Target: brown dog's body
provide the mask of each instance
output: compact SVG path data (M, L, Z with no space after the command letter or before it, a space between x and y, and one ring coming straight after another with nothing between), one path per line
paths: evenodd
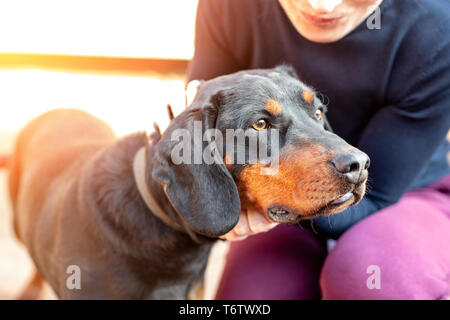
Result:
M50 284L60 298L163 298L184 297L193 282L199 278L205 266L211 244L197 245L185 239L185 235L176 233L152 216L138 194L131 169L132 160L137 150L149 143L145 133L128 136L118 141L110 128L103 122L84 112L75 110L55 110L41 116L28 125L19 135L11 168L10 188L14 212L14 221L16 233L26 246L38 271ZM69 289L65 283L72 273L67 273L67 268L74 265L81 269L81 289ZM164 283L178 283L166 291ZM165 258L154 254L159 250L165 251ZM106 165L108 157L117 167ZM171 260L173 266L164 263ZM144 242L146 233L151 233ZM101 196L106 202L98 201ZM195 259L188 260L193 254Z

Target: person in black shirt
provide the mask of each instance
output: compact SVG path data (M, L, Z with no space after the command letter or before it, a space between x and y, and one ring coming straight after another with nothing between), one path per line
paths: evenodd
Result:
M450 1L444 0L199 0L194 55L189 67L188 80L205 80L244 69L270 68L282 63L290 64L295 68L301 80L323 94L328 110L327 116L334 132L369 155L371 159L369 187L366 197L357 205L331 217L320 217L302 225L314 233L292 226L280 226L242 241L232 243L217 297L228 299L312 299L316 298L335 299L409 298L436 299L445 297L449 294L450 254L444 243L450 243L450 169L447 157L450 149L446 136L450 126ZM231 240L273 227L257 212L243 212L241 221L232 232L224 237ZM322 238L338 239L336 246L327 254Z

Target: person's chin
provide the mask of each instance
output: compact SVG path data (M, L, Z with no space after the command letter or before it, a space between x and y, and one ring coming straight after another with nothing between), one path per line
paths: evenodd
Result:
M300 34L305 38L313 42L324 43L329 43L338 41L345 37L349 33L353 30L347 18L343 18L337 25L326 25L322 26L314 24L308 21L299 15L296 19L296 23L295 27Z
M348 34L347 31L340 28L338 29L326 29L320 28L306 24L301 23L297 29L300 34L305 38L313 42L322 43L328 43L335 42L340 40Z

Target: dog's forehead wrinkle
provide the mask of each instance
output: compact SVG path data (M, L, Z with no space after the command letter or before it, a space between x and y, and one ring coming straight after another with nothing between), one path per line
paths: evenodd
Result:
M233 93L227 96L227 103L233 105L237 107L250 106L259 106L263 107L269 99L273 98L273 93L274 89L260 83L253 83L252 85L246 84L242 86L237 86Z
M282 79L285 81L277 82L277 86L278 90L277 90L279 97L280 100L286 100L291 102L296 101L298 101L298 97L301 95L304 90L309 90L309 88L301 82L296 79L290 78L292 79Z
M244 105L233 105L233 108L225 108L220 112L218 116L217 127L219 129L234 128L242 128L245 124L249 117L248 106Z
M262 90L266 92L273 98L278 98L283 95L296 92L300 90L302 85L300 81L289 76L276 72L271 72L264 76L258 75L247 75L245 78L247 79L247 83L243 84L246 88L248 85L250 90L257 89Z

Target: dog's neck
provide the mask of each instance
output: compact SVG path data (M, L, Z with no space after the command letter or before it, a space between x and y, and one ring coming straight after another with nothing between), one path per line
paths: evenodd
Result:
M150 154L151 148L155 146L151 143L147 146L141 147L136 153L132 163L134 178L138 192L150 211L161 221L172 229L188 235L195 243L203 243L203 237L191 231L185 220L183 218L172 205L168 198L163 185L157 181L151 178L152 163L153 163L152 159L147 159L147 155Z
M167 225L173 229L178 231L185 232L185 229L176 221L168 216L166 212L162 209L153 196L149 190L146 180L146 176L145 172L147 164L146 147L143 147L139 149L134 158L133 165L133 171L134 177L139 193L149 209L153 212L154 215Z

